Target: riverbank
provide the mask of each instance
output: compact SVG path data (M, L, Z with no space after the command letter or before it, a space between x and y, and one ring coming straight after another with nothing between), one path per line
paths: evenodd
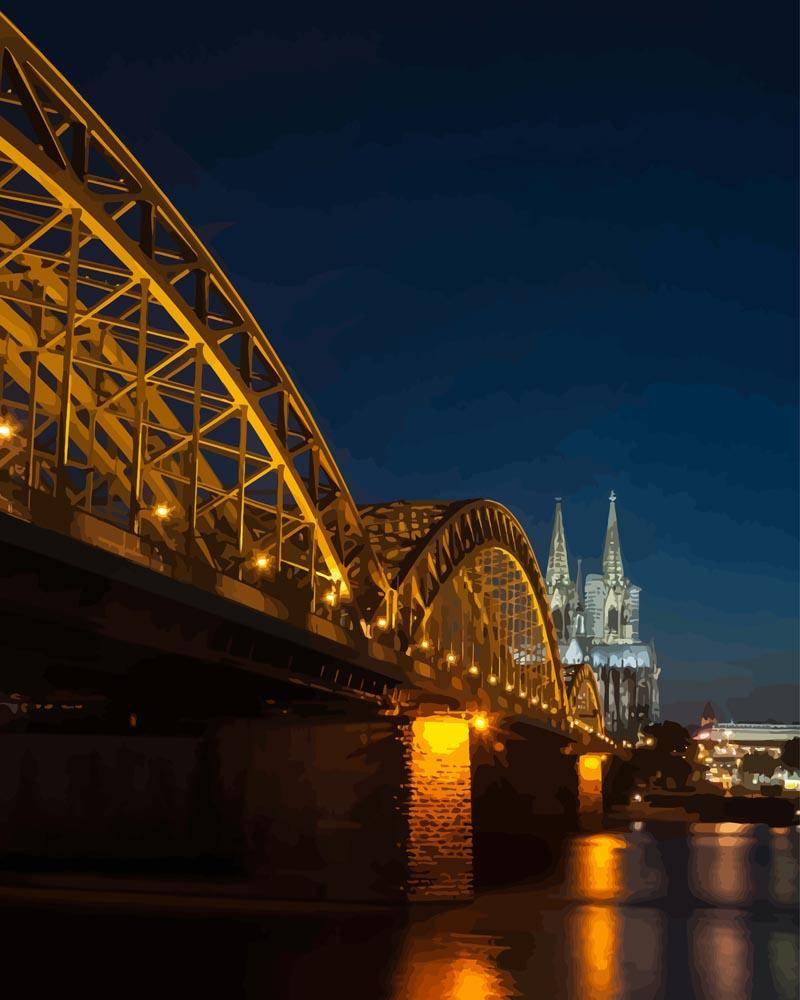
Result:
M705 793L660 791L645 794L642 801L614 807L611 811L612 817L630 821L648 822L654 820L684 823L698 822L707 823L760 823L771 827L782 828L797 825L800 800L796 795L783 797L763 796L757 794L729 796Z

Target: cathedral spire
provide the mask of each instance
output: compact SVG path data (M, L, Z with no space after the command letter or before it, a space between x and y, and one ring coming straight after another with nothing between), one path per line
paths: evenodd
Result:
M624 577L623 566L616 510L616 493L612 490L609 497L610 505L602 560L603 574L607 579L621 581Z
M586 602L585 598L582 565L582 560L578 558L575 588L575 603L574 626L574 634L577 636L586 636Z
M561 498L556 498L555 514L546 574L546 583L551 592L556 583L571 583L561 504Z

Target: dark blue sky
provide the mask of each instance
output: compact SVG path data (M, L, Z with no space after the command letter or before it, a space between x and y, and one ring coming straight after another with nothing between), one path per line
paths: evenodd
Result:
M609 489L618 491L625 569L642 588L642 631L660 650L664 698L671 715L690 722L708 697L733 718L797 718L797 254L796 7L785 3L481 5L479 15L460 5L279 7L227 2L213 18L196 5L138 3L135 18L112 21L107 4L55 5L44 19L39 6L13 0L5 8L132 148L221 260L269 335L318 418L357 500L489 496L509 505L523 521L545 563L554 495L563 495L570 554L596 558L601 550Z

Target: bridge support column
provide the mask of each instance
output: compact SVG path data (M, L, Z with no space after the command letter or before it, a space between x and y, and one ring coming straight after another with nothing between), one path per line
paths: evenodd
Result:
M330 718L277 721L242 721L222 724L212 743L212 779L220 822L220 849L230 857L240 857L257 890L267 896L310 899L442 901L468 899L472 893L472 846L469 730L466 720L439 716L410 718L400 716L353 720Z
M417 718L404 728L403 738L406 750L407 786L405 809L407 820L407 896L412 901L467 899L472 895L473 867L472 823L472 802L469 723L463 718L435 715Z
M582 818L601 816L603 811L603 769L606 754L590 753L578 756L576 765L578 776L579 810Z

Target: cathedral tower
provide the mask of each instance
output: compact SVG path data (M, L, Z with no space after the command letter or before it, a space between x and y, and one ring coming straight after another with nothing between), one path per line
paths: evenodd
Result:
M562 642L571 635L575 598L575 588L571 579L563 519L561 499L557 497L556 502L554 520L546 573L546 584L550 597L552 614L557 635Z
M567 670L588 662L594 671L603 704L607 730L618 738L635 740L643 726L660 718L659 668L654 642L641 642L639 635L639 612L640 588L625 577L616 504L616 494L612 491L609 497L608 516L599 572L587 574L584 582L582 564L579 560L574 586L570 576L561 502L557 500L546 578L562 661Z

